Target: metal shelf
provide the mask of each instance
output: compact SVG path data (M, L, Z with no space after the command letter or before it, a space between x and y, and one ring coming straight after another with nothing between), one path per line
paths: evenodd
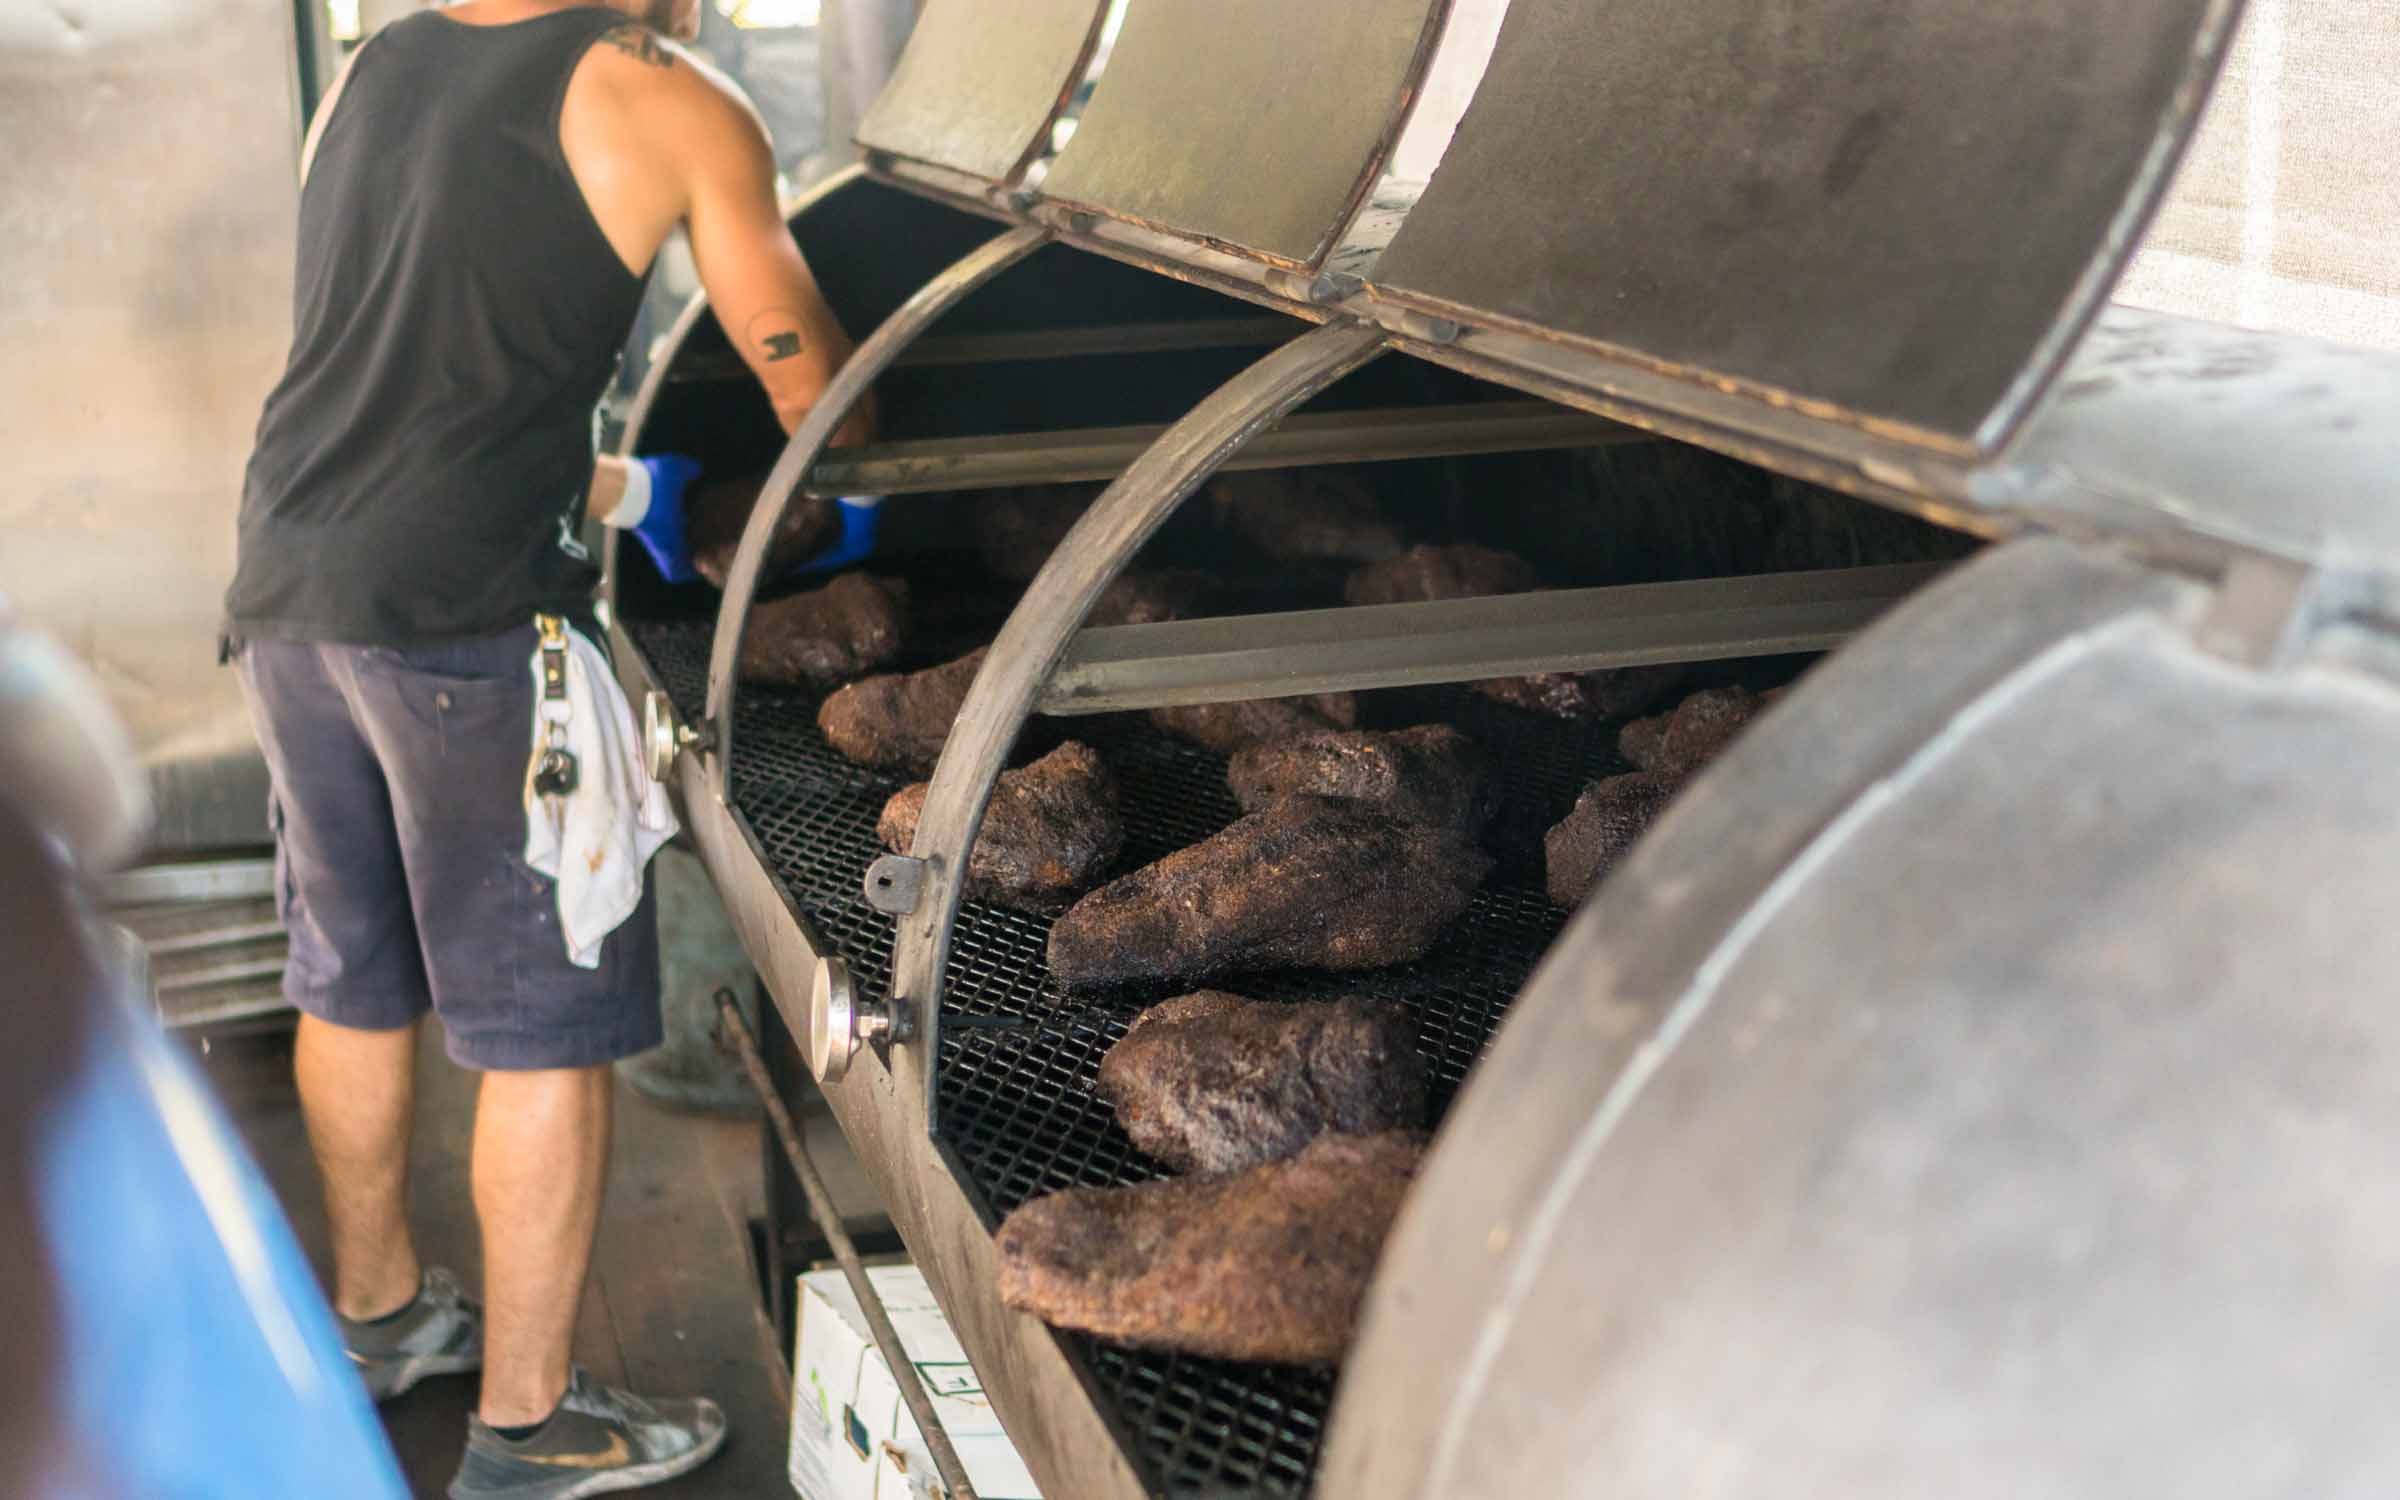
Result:
M1609 420L1538 401L1497 402L1296 415L1249 442L1220 467L1227 471L1651 442L1651 435ZM802 493L824 497L918 493L1113 479L1167 433L1164 424L894 442L838 451L811 467Z

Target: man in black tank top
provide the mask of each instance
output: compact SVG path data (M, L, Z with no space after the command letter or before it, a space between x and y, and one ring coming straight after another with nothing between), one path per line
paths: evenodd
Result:
M395 23L363 46L314 119L303 157L294 342L288 369L267 401L245 485L227 627L271 772L281 908L292 942L285 991L303 1013L296 1062L303 1108L325 1181L341 1328L372 1392L387 1397L428 1376L483 1368L481 1399L451 1496L567 1496L646 1485L697 1466L723 1441L723 1416L705 1399L643 1400L599 1385L571 1364L570 1343L605 1179L613 1062L660 1040L654 894L577 963L551 883L524 862L536 614L585 615L597 574L575 538L586 512L671 552L688 463L594 460L591 415L629 330L651 261L673 228L686 226L711 304L789 431L809 410L850 349L779 214L771 146L747 102L670 40L696 31L699 0L474 0ZM404 1214L415 1039L427 1008L440 1012L451 1057L484 1073L475 1128L474 1193L487 1262L481 1307L449 1272L420 1265Z

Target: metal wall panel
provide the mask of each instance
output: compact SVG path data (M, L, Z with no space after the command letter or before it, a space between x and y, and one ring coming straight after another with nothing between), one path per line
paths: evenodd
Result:
M1048 144L1049 126L1081 80L1107 7L1103 0L929 0L890 81L858 126L861 145L996 181L1008 179Z
M9 147L0 187L0 450L9 453L10 481L0 495L0 590L93 665L161 785L163 842L209 844L265 839L263 778L232 673L214 665L221 594L230 574L241 477L262 402L288 349L299 130L291 7L224 0L154 0L136 5L0 0L0 137Z
M1638 0L1598 7L1575 0L1516 0L1486 76L1440 170L1378 269L1376 281L1449 305L1595 340L1640 363L1751 391L1762 401L1897 430L1957 450L1999 442L2105 291L2171 168L2233 21L2238 0Z
M1139 0L1130 10L1099 87L1044 186L1058 200L1168 230L1203 237L1292 264L1311 264L1329 248L1379 173L1446 9L1445 0L1358 0L1342 6L1296 5L1286 0Z

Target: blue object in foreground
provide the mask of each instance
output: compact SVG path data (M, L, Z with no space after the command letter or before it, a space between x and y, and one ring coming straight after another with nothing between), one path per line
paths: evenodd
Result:
M150 1020L116 998L43 995L22 1003L91 1005L83 1066L43 1128L37 1167L43 1233L56 1274L62 1341L60 1414L85 1461L112 1495L224 1500L336 1495L348 1500L405 1500L409 1493L363 1386L343 1350L322 1293L272 1194L193 1067Z

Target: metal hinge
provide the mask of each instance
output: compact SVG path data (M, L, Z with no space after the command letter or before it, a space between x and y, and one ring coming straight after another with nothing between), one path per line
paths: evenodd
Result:
M2195 633L2196 644L2214 656L2260 671L2279 671L2290 665L2322 626L2345 612L2354 600L2356 579L2289 559L2254 555L2238 558L2228 568Z

